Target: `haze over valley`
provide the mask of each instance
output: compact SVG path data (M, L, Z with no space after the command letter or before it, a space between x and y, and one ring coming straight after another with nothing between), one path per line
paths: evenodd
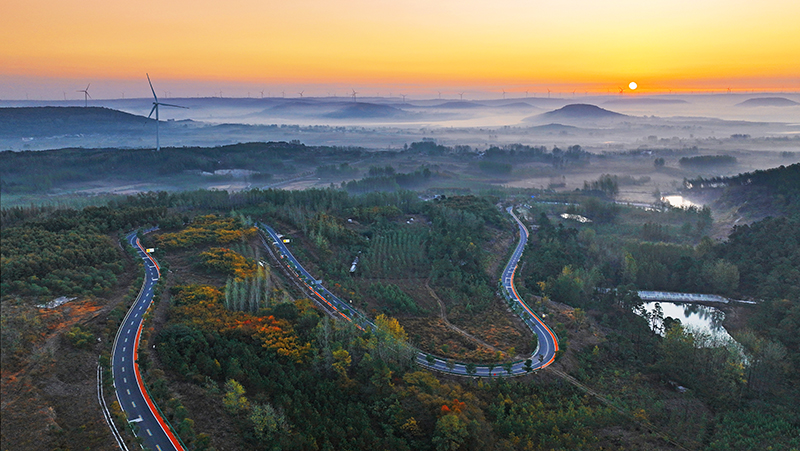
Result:
M623 451L800 451L800 1L577 1L561 2L441 0L263 2L258 0L139 2L4 0L0 10L0 430L2 451L74 450L241 451Z

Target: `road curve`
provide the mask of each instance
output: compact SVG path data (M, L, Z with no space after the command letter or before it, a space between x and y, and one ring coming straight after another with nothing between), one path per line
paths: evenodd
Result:
M139 343L143 326L143 318L153 301L153 290L160 277L160 270L156 262L142 247L135 231L126 236L127 242L135 249L144 262L145 268L144 282L138 296L125 317L114 340L111 363L114 386L119 404L127 416L129 422L135 424L137 435L143 439L143 445L152 450L164 451L185 449L176 435L169 427L146 390L137 361Z
M428 369L451 374L466 376L497 377L518 376L543 368L553 363L558 346L557 338L552 331L520 298L513 284L517 264L524 251L528 236L528 231L510 207L506 210L514 219L519 227L520 239L503 272L500 282L504 290L504 296L507 302L517 313L523 321L538 338L538 347L530 357L530 366L526 368L524 360L513 362L510 366L502 367L500 363L489 365L475 365L472 374L467 369L467 364L463 362L456 362L414 349L416 363ZM305 285L314 300L333 316L353 323L358 327L364 329L375 327L374 323L352 306L329 291L300 264L282 241L281 236L270 226L260 223L258 227L269 235L282 265Z

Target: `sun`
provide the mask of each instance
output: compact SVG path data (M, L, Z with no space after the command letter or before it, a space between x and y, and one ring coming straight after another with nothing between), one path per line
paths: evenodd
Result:
M629 83L629 88L632 90L636 90L638 86L637 83L632 81L632 82Z

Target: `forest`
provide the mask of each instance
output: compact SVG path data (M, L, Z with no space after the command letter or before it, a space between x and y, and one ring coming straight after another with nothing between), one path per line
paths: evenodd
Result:
M797 222L792 214L737 227L727 241L717 243L703 237L709 219L702 210L637 211L631 207L612 207L606 196L585 192L532 205L526 210L531 237L517 274L517 287L532 307L548 316L562 341L556 368L603 396L597 399L548 370L515 380L450 379L414 368L400 343L410 340L418 346L439 329L424 329L410 319L440 315L425 284L464 328L511 355L517 343L492 342L492 331L480 324L504 316L495 313L497 275L490 262L506 258L493 245L514 243L513 227L500 207L531 195L441 195L425 201L415 192L400 190L354 194L335 188L298 191L267 190L154 193L126 197L106 206L78 210L36 206L2 210L3 355L18 354L38 341L37 324L8 303L34 303L63 294L101 297L115 288L127 257L118 244L122 232L158 223L161 231L144 237L169 275L160 304L166 321L152 330L153 353L142 353L148 384L191 449L210 449L228 441L240 448L293 449L612 449L639 448L672 449L670 444L636 429L645 422L690 449L761 449L767 441L774 449L797 450L799 349L796 331L800 328ZM764 301L745 308L746 318L733 334L749 358L746 362L729 346L709 346L709 338L688 328L674 318L642 317L635 290L644 288L712 292ZM381 326L374 331L361 331L326 317L275 268L260 269L254 220L264 221L290 233L294 254L337 293L346 293ZM99 336L107 325L70 329L70 346L86 348L88 333ZM599 221L579 225L559 216L569 209ZM383 168L376 168L372 177L395 176ZM354 276L348 272L356 255L361 262ZM459 344L444 342L453 354Z

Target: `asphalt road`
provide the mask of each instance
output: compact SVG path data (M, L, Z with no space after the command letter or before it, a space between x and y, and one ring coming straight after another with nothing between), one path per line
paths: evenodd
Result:
M520 239L502 274L501 282L510 305L517 305L516 310L523 321L538 338L538 347L530 357L531 365L527 369L524 360L514 362L509 366L504 367L499 363L492 365L476 365L472 375L486 377L518 376L534 370L543 368L553 363L558 346L556 336L549 328L520 298L514 287L514 274L527 242L528 231L510 207L506 210L515 220L520 230ZM349 301L344 301L329 291L300 264L282 241L282 237L272 228L264 224L258 224L269 235L283 265L304 283L313 296L314 300L334 316L353 323L363 329L376 327L369 319L355 309ZM458 375L470 375L464 362L455 362L414 349L416 363L423 367L433 370Z
M129 244L136 249L145 266L145 279L139 295L126 315L114 341L111 366L116 394L119 403L129 420L135 427L138 436L142 438L144 446L152 450L164 451L184 449L177 437L168 427L165 421L160 415L154 403L146 393L139 368L136 362L140 337L143 325L143 317L153 301L153 290L160 276L160 271L155 261L144 251L134 231L125 238Z

